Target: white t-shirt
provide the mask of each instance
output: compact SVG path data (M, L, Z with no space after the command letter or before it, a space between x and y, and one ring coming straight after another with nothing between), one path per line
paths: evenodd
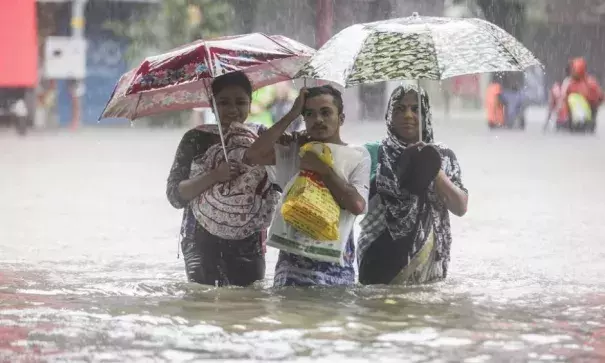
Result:
M281 206L284 197L300 171L300 166L299 146L294 143L288 146L276 145L275 149L276 155L276 165L266 167L270 181L275 184L280 186L283 192L282 197L269 230L267 244L288 252L301 255L322 261L343 263L343 251L349 237L352 232L356 216L341 208L339 224L339 241L316 241L296 229L285 222L281 213ZM369 191L371 160L370 155L364 146L348 146L333 144L326 144L331 149L334 160L334 170L338 176L354 187L366 202L366 209ZM303 253L298 249L291 249L283 245L284 239L295 243L302 242L307 246L312 245L341 252L339 256L327 257L321 254Z

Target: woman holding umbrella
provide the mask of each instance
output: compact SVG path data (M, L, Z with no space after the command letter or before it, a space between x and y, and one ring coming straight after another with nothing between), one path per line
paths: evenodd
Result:
M394 90L389 101L386 117L387 125L387 137L378 143L366 145L373 159L370 193L369 211L360 224L361 232L358 243L359 281L364 284L421 283L446 277L452 239L450 227L449 211L460 217L466 213L469 193L462 183L460 167L453 151L442 144L434 144L429 99L425 91L413 85L403 85ZM419 140L419 109L422 113L422 140ZM420 93L421 107L418 103L418 93Z
M234 180L247 170L237 161L224 162L218 125L206 125L189 130L180 141L167 183L167 196L174 208L185 209L181 229L182 239L181 243L188 281L220 286L231 285L246 286L264 278L265 268L262 233L268 225L279 196L279 191L262 174L250 188L243 188L249 192L226 199L235 184ZM227 149L231 159L234 148L230 141L237 138L252 138L263 130L261 126L252 124L244 126L250 111L252 85L243 72L233 72L215 78L211 86L212 96L216 102L216 112L226 136ZM221 220L219 213L204 212L204 206L196 207L196 203L211 203L226 217ZM232 233L240 226L245 233L243 238L223 238ZM214 188L216 192L205 198L198 198ZM199 162L205 159L211 159L210 164ZM257 207L247 209L243 204ZM197 174L192 173L192 168L197 168ZM197 208L203 212L195 213Z

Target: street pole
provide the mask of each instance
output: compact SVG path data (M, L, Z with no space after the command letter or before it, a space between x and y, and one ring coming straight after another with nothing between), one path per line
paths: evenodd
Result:
M332 36L333 20L333 0L316 0L316 32L315 36L317 49L324 45L327 41Z
M88 0L73 0L71 10L71 28L72 38L77 39L85 39L85 15L86 5ZM69 83L69 87L72 103L72 115L71 126L72 130L76 129L80 126L81 116L81 99L84 92L84 79L72 79Z
M333 23L333 0L316 0L316 31L315 33L316 49L320 48L329 40L332 35ZM316 85L320 85L324 82L319 81L315 81Z

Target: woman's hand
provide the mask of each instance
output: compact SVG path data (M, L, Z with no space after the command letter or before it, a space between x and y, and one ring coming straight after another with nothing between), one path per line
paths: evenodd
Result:
M232 180L236 178L243 173L245 169L243 165L237 162L233 161L224 162L217 167L214 171L214 175L216 183L226 182Z
M419 142L415 143L410 145L405 148L406 150L410 150L416 148L419 150L421 150L424 146L428 145L422 141Z

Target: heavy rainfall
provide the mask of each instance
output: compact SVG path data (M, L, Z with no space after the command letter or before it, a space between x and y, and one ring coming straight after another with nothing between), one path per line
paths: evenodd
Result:
M0 362L268 362L605 362L605 225L601 213L605 204L605 150L601 86L605 80L605 0L4 0L0 8ZM323 240L291 223L275 197L289 205L289 188L306 175L337 206L335 238ZM332 169L322 157L287 158L278 151L305 139L330 144ZM236 193L248 193L251 178L257 193L244 201ZM431 151L441 163L431 175ZM281 175L301 162L292 179ZM201 155L188 154L188 141ZM247 211L249 201L262 212ZM429 247L428 262L418 262ZM202 189L206 175L216 177ZM342 155L355 159L354 169ZM428 172L427 184L416 186ZM344 110L337 109L340 92Z

